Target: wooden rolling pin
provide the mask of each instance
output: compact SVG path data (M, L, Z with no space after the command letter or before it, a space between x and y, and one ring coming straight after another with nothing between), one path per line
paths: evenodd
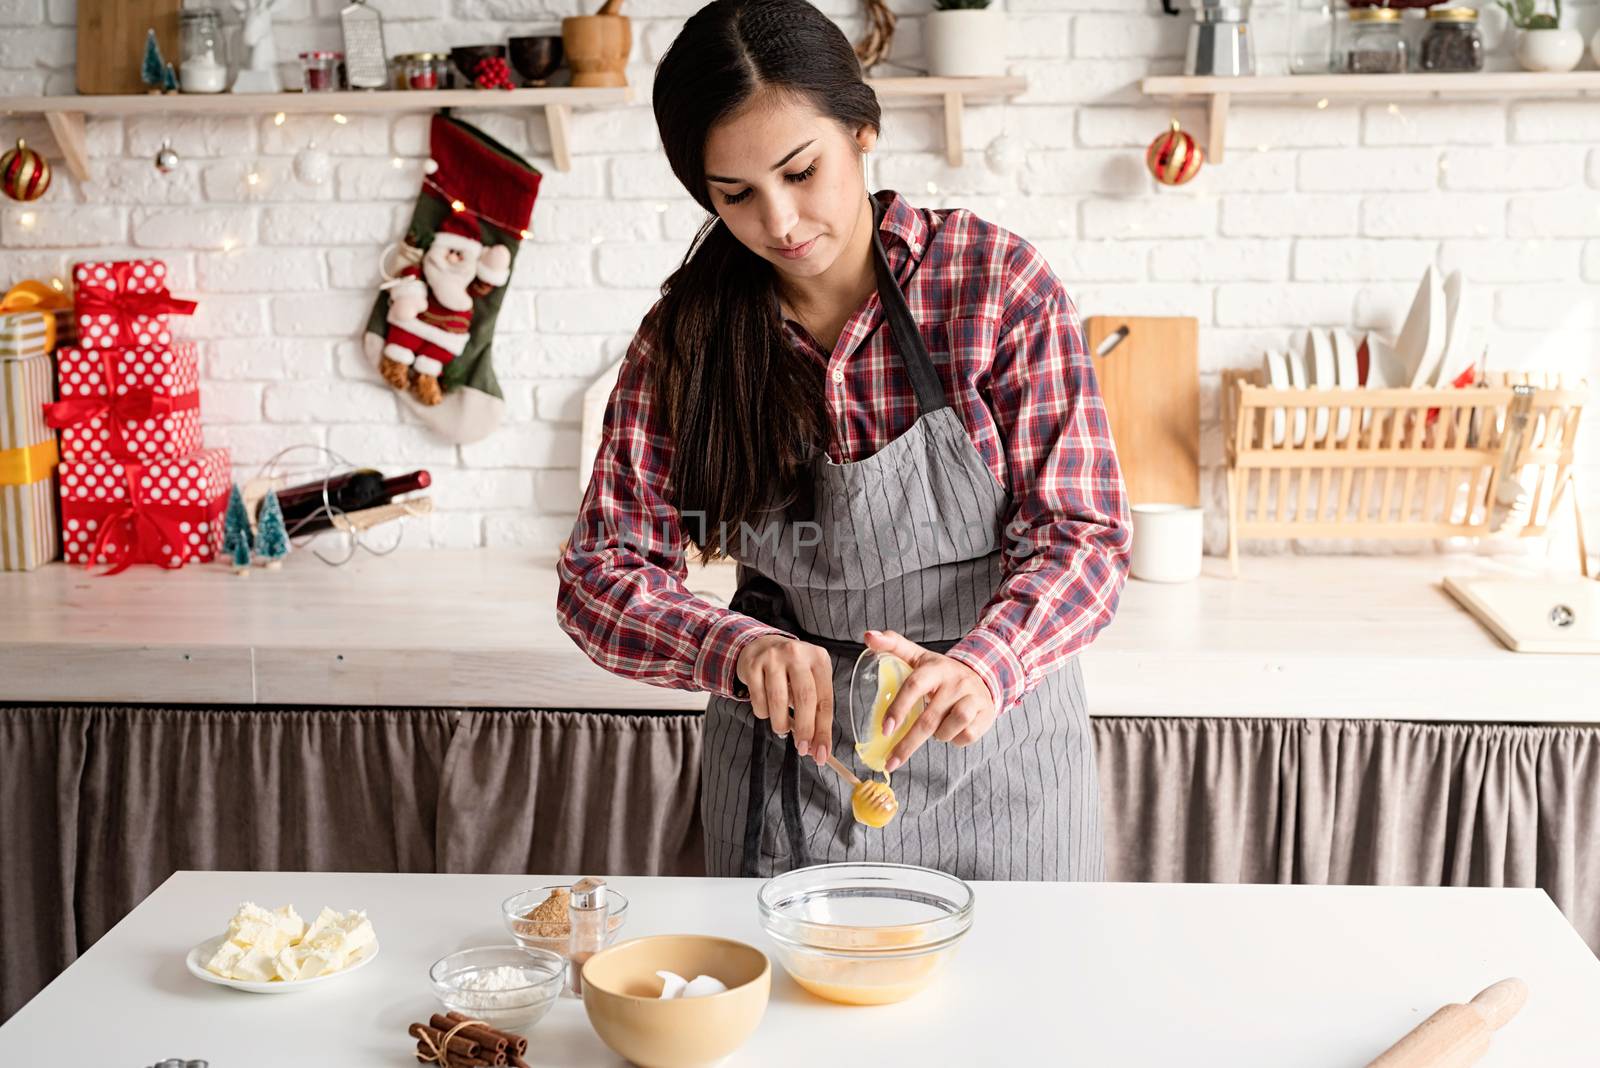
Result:
M1468 1004L1450 1004L1441 1008L1369 1064L1366 1068L1465 1068L1475 1063L1487 1052L1492 1034L1513 1018L1526 1002L1528 992L1525 982L1516 978L1506 978L1482 990Z

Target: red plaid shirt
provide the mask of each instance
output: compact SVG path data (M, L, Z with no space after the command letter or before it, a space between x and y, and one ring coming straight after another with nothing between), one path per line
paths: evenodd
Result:
M1027 242L962 210L919 211L895 194L881 221L886 254L925 336L944 323L951 356L938 367L946 393L984 459L1012 497L1007 529L1032 543L1030 555L1004 555L1004 577L971 632L949 651L984 677L1001 711L1007 709L1051 671L1062 666L1112 619L1125 577L1130 540L1124 486L1076 309L1041 255ZM607 410L599 452L571 539L558 564L560 625L596 663L614 673L665 686L734 696L738 654L757 635L783 632L687 592L685 541L675 509L662 497L673 447L644 375L653 340L643 328L632 342ZM918 414L913 388L890 344L879 301L870 298L849 321L829 354L796 323L787 323L792 342L825 366L828 405L835 419L830 455L836 463L864 459L910 428ZM979 329L962 328L962 320L990 320Z

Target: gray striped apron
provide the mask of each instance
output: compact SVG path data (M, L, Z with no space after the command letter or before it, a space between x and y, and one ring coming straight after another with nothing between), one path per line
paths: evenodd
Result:
M789 737L778 737L743 702L712 695L706 711L702 766L702 810L709 875L761 877L819 862L886 861L931 867L966 879L1091 880L1103 879L1103 852L1095 764L1081 674L1076 659L1046 677L973 745L961 749L931 738L892 777L901 812L884 830L869 829L852 819L849 788L833 772L798 757ZM1002 535L1010 501L945 397L937 371L889 265L875 224L874 251L878 289L895 350L915 390L920 415L912 427L867 459L836 465L823 453L813 456L813 495L805 520L788 513L746 531L730 548L739 565L733 608L782 628L830 652L835 700L833 752L860 772L848 699L851 674L865 629L891 629L941 653L970 631L1001 581Z

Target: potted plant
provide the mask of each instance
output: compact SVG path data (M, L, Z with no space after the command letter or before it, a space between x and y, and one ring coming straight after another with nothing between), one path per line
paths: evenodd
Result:
M926 49L930 76L939 77L997 76L1005 74L1006 30L1004 11L989 9L990 0L935 0L935 10L928 15L926 30Z
M1584 43L1581 34L1574 30L1561 28L1561 0L1554 0L1554 14L1536 12L1537 0L1497 0L1519 32L1516 47L1516 57L1524 70L1540 72L1565 72L1574 69L1582 57Z

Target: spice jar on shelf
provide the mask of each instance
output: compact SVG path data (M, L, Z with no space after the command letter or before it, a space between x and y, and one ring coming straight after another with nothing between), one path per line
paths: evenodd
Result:
M336 91L340 86L339 67L342 57L341 53L330 51L310 51L300 53L303 75L303 87L306 92Z
M1401 14L1398 9L1386 7L1353 8L1347 17L1350 25L1345 70L1355 74L1398 74L1407 71L1407 47L1402 32Z
M448 57L443 54L428 51L396 55L395 62L399 68L399 83L401 88L409 90L433 90L441 87Z
M221 93L227 88L227 63L217 10L210 8L197 8L181 11L180 16L181 58L179 64L180 89L186 93Z
M1429 10L1426 17L1427 26L1418 49L1418 69L1429 72L1474 72L1482 70L1484 62L1482 37L1478 30L1478 10L1465 7L1443 7Z

